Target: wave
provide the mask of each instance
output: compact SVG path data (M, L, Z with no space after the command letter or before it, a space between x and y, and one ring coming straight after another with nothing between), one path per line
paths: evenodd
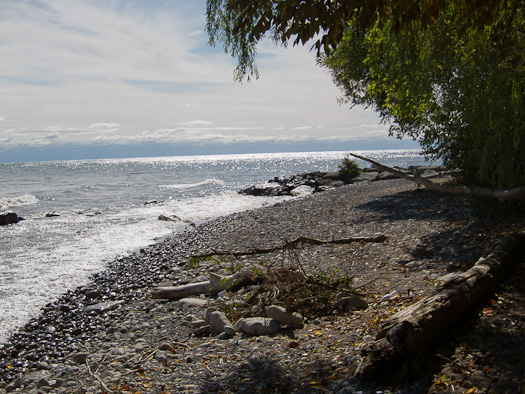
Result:
M210 179L206 179L202 181L195 183L182 184L164 185L160 185L158 186L164 188L177 189L187 189L199 187L209 184L225 185L225 182L219 179L212 178Z
M39 201L37 197L33 195L29 194L26 194L14 197L10 197L0 198L0 209L4 209L9 207L25 205L29 205L37 203Z

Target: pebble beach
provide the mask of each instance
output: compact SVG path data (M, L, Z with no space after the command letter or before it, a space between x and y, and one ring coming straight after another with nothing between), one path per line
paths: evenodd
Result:
M380 381L362 382L353 377L364 347L374 339L383 319L426 296L456 272L474 264L497 239L498 228L486 229L489 218L481 220L472 205L462 198L420 188L408 181L395 179L350 185L209 221L166 238L154 245L113 261L106 270L95 275L89 284L69 292L43 309L39 317L33 319L0 348L0 393L275 393L410 393L443 392L451 386L435 384L443 369L448 367L446 361L429 360L425 373L408 380L385 383ZM207 280L210 274L225 275L244 270L267 276L282 269L301 273L308 277L340 279L366 303L366 307L352 310L312 308L299 311L305 319L301 328L284 327L275 334L254 336L238 332L228 335L197 329L206 325L206 310L211 307L223 311L231 319L261 312L254 301L247 307L247 300L257 293L261 304L263 297L255 285L216 295L196 295L190 300L152 299L151 290L157 286L175 286ZM516 387L525 371L520 363L505 365L499 363L488 371L481 366L450 375L449 382L461 381L454 392L499 392L498 387ZM301 237L327 241L319 244L298 244L291 250L277 248L285 242ZM383 236L382 242L329 243L330 240ZM217 251L228 251L237 257L194 260L195 254L211 254ZM286 300L278 297L285 289L274 286L272 297L286 307ZM273 248L269 253L242 255L242 251ZM508 308L518 308L519 303L509 303ZM518 329L524 325L518 313ZM487 391L470 391L473 386Z

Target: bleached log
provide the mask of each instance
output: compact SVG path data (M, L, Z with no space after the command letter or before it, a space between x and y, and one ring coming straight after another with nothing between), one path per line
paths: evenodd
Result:
M193 295L218 293L224 290L227 290L231 288L236 284L237 279L234 275L230 276L222 277L211 272L210 276L210 280L178 286L170 287L156 287L151 290L151 297L155 299L179 299Z
M454 186L436 183L424 178L416 172L409 174L403 172L379 163L371 159L355 154L350 153L352 156L358 159L369 162L379 169L393 174L399 177L416 183L431 189L454 194L469 195L479 197L488 197L506 200L524 198L525 196L525 186L515 188L507 190L492 189L483 187Z
M209 294L216 294L224 290L229 290L247 286L263 282L265 278L260 275L250 275L247 273L241 272L233 275L222 277L213 273L210 273L210 279L207 281L192 283L179 286L169 287L156 287L151 290L151 297L155 299L178 299L187 297L192 295Z
M479 259L474 266L454 279L445 284L433 294L394 315L385 322L376 339L365 352L365 357L356 372L357 376L363 379L377 378L396 367L407 367L432 346L440 334L461 318L467 310L483 297L489 294L503 279L511 267L522 259L525 254L525 232L509 236L500 241L487 257Z

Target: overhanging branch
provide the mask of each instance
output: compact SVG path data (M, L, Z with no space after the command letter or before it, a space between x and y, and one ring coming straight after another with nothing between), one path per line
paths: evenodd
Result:
M355 154L350 153L350 155L356 158L370 163L380 170L388 172L431 189L454 194L460 194L481 197L487 197L507 200L525 198L525 186L520 187L507 190L492 189L483 187L453 186L436 183L424 178L416 172L408 174L379 163L371 159Z

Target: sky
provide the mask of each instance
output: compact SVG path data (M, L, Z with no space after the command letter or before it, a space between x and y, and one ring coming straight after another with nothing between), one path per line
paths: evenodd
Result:
M267 41L259 47L257 61L261 78L240 84L232 79L236 61L219 47L210 47L205 29L206 0L0 0L0 162L117 157L236 153L403 148L417 148L413 141L400 141L388 136L388 126L381 123L377 114L371 110L340 105L337 100L341 95L327 71L317 66L314 53L307 47L278 47Z

